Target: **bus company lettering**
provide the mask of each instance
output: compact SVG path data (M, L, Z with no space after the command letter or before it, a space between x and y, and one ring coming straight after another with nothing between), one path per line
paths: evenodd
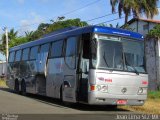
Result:
M105 82L110 82L111 84L112 80L113 79L107 78L99 77L98 80Z

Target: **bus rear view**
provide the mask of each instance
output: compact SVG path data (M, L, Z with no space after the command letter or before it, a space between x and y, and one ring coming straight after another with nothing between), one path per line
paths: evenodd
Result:
M143 105L147 97L148 77L145 70L144 43L143 37L139 34L127 31L122 30L114 31L114 29L108 28L111 30L105 29L101 29L95 28L92 38L90 42L90 56L88 62L86 59L82 59L82 69L83 73L82 77L85 76L85 73L88 73L89 88L88 89L88 104L95 104L100 105L98 104L119 105Z

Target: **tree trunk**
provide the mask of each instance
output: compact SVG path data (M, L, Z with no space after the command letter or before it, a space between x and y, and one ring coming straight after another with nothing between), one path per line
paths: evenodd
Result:
M126 13L125 16L125 24L127 24L128 20L128 13Z

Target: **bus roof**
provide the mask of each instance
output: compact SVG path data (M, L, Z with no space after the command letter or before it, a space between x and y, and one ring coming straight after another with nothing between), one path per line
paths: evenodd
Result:
M10 51L12 51L25 48L30 47L37 45L43 44L49 42L58 40L71 36L73 36L86 33L94 33L105 34L121 36L126 37L137 39L142 41L143 40L143 36L141 34L126 30L122 29L113 28L109 27L95 26L89 26L85 27L71 27L56 31L46 35L41 38L37 40L33 41L20 45L16 46L12 48L10 48Z

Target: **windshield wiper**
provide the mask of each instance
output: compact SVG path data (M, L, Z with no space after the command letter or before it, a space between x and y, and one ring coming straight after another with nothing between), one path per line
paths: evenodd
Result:
M105 62L105 63L109 69L109 66L106 59L105 55L105 51L103 57L103 58Z
M128 65L133 68L134 72L138 75L139 75L139 73L135 67L129 64L127 60L126 61L126 65ZM125 57L125 59L126 59L126 58ZM128 68L127 67L127 69L128 69Z

